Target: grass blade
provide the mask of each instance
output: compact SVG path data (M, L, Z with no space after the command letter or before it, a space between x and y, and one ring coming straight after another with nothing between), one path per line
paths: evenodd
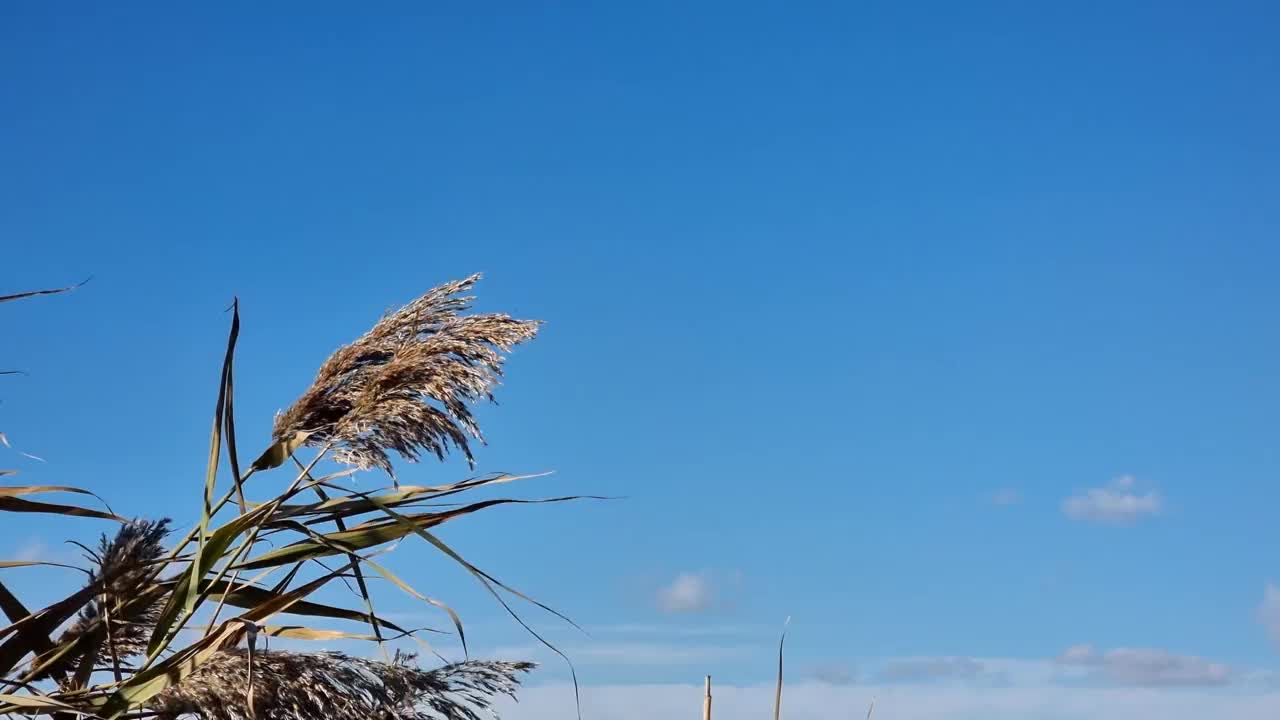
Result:
M441 609L447 613L454 625L464 652L464 656L469 656L464 628L459 615L449 606L441 601L428 597L417 591L390 571L371 560L367 559L363 561L385 578L409 594L431 605Z
M7 715L15 712L14 708L45 709L53 709L67 711L77 711L76 707L50 697L43 696L0 694L0 703L6 704L0 707L0 715Z
M79 611L103 586L101 579L36 613L29 613L19 600L0 582L0 606L10 618L12 624L0 631L0 638L9 637L0 647L0 676L6 675L29 652L46 652L56 647L49 636L58 626Z
M789 616L784 624L784 628L780 640L778 654L778 668L775 693L774 716L774 720L779 720L783 686L783 651L786 635L786 629L790 621Z
M389 658L382 636L382 632L377 620L371 596L361 567L358 563L354 568L354 573L358 588L369 614L371 626L380 648L385 658ZM294 462L321 502L327 502L329 498L323 488L312 479L305 465L293 457ZM337 531L344 531L348 529L343 519L335 516L333 520Z
M51 492L64 492L90 495L102 501L101 497L90 491L79 488L67 486L5 486L0 488L0 497L11 497L21 495Z
M199 584L215 563L224 556L232 543L240 536L269 515L272 505L264 505L236 517L210 534L201 552L197 553L192 562L181 574L166 605L157 621L148 649L148 655L153 656L157 653L173 625L184 612L189 613L188 606L193 608L200 593Z
M200 521L193 567L204 565L203 559L209 522L213 513L213 498L221 449L221 435L225 412L228 386L228 373L239 331L238 303L233 303L233 317L220 378L215 414L211 435L205 485L203 510ZM188 615L193 611L195 601L198 596L198 587L202 574L198 575L193 573L190 577L190 590L185 594L183 612ZM243 513L244 512L243 497L239 497Z
M0 569L39 566L56 567L77 570L83 572L88 572L81 568L71 565L59 563L43 561L0 561Z
M89 517L116 521L122 523L127 521L123 518L109 512L100 511L76 506L32 501L10 496L0 496L0 511L23 513L40 513L82 517Z
M232 473L232 477L241 514L247 511L242 485L243 481L239 463L234 420L234 357L235 345L239 332L238 298L235 298L232 305L233 317L231 333L224 362L224 380L226 389L225 408L225 429L228 460Z
M380 643L389 640L396 640L411 635L418 630L407 631L395 636L387 638L364 634L360 634L334 630L309 628L301 626L261 626L258 630L259 635L316 641L348 639Z
M295 615L346 620L370 624L377 623L381 626L405 635L408 631L387 619L357 611L304 600L296 603L290 607L289 613ZM228 593L224 592L227 583L223 582L221 588L214 588L213 595L225 598L226 604L241 608L254 608L269 598L271 591L267 589L253 586L240 586Z
M87 279L75 285L61 288L21 292L21 293L0 296L0 303L18 300L37 296L59 294L74 290L82 286L90 280Z
M107 720L112 720L144 703L168 687L180 682L194 671L215 652L226 647L234 647L247 632L246 621L256 624L276 614L287 611L290 607L352 567L355 561L287 593L276 594L238 617L224 621L219 632L209 634L185 650L135 675L119 687L113 695L105 701L99 714Z
M310 438L311 432L299 431L287 438L274 443L255 460L251 467L251 471L261 471L275 468L285 463L293 454L299 448Z
M560 613L499 582L491 576L471 564L455 551L430 533L424 531L419 533L439 549L471 572L514 620L543 645L563 659L570 670L575 694L575 704L578 720L581 720L581 712L580 693L576 670L571 660L558 648L544 638L525 622L510 606L493 587L492 583L513 594L532 603L564 620L577 629L582 630L577 624Z
M239 569L261 569L293 562L341 554L349 550L361 550L401 539L409 534L440 525L455 518L499 505L553 503L592 498L588 496L568 496L533 500L511 499L507 498L482 501L444 512L403 515L378 502L371 496L364 496L376 507L391 516L393 520L377 523L366 523L343 532L334 532L317 536L312 540L302 540L264 554L239 565ZM290 525L292 521L278 521L272 524L277 527Z

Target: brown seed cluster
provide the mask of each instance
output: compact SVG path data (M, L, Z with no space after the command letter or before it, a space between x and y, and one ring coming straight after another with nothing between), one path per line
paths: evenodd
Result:
M247 677L249 658L246 650L220 651L180 684L168 688L147 705L159 720L195 717L204 720L342 720L477 720L492 716L492 702L499 695L513 696L521 674L532 669L533 664L520 662L468 661L425 671L416 666L411 655L397 654L394 662L382 662L333 653L258 652L253 656L253 709L250 713Z
M321 367L313 383L290 408L277 416L273 434L278 442L302 432L309 433L308 445L332 445L337 460L363 468L380 468L392 474L390 451L409 461L417 461L424 451L442 460L451 447L461 451L470 463L474 463L468 440L484 440L469 405L481 399L493 400L492 391L501 376L505 352L535 336L540 323L498 314L462 315L474 298L464 295L480 278L479 274L435 288L399 310L387 315L362 337L336 351Z
M138 597L150 586L156 562L164 553L163 541L170 531L168 518L155 521L135 520L124 524L113 538L102 535L97 551L89 558L95 567L90 576L89 585L104 581L102 591L82 609L78 618L59 638L59 644L80 639L82 654L68 656L48 667L41 677L68 671L81 662L86 653L90 655L90 667L114 664L132 656L143 654L160 612L161 600L148 603L128 602ZM117 616L107 616L106 608L117 608Z

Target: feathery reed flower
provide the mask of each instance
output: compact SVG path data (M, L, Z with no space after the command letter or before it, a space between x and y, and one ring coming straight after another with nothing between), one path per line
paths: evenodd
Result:
M166 689L147 705L159 720L193 716L202 720L367 720L476 720L492 716L492 701L498 695L513 696L521 674L533 668L533 664L520 662L468 661L425 671L415 666L412 655L398 653L391 663L326 652L300 653L284 651L257 652L253 658L253 703L251 712L246 678L250 659L245 649L220 651L183 682Z
M68 657L48 668L44 676L66 670L88 653L93 655L85 669L92 669L94 662L101 658L113 657L117 660L143 653L160 611L161 600L145 604L127 602L140 596L150 585L155 563L164 553L163 541L170 531L170 519L157 520L133 520L122 525L114 537L101 536L98 550L91 559L97 567L90 573L89 586L102 582L104 587L81 611L77 619L59 638L59 644L78 640L87 634L93 634L88 643L81 643L82 654ZM111 608L126 608L124 615L107 615Z
M389 450L414 463L424 451L442 460L452 445L474 466L469 440L484 440L468 404L483 399L493 400L492 390L501 377L505 353L536 335L540 322L514 319L504 314L463 315L473 297L460 295L471 289L481 276L476 275L437 287L383 319L362 337L334 352L321 367L312 385L275 420L273 436L278 443L305 434L306 444L314 446L333 445L336 460L365 469L376 467L393 474Z
M41 512L104 518L124 523L114 537L103 536L96 550L83 546L91 565L88 585L34 613L0 583L0 610L14 624L0 629L0 717L14 712L67 720L82 716L169 720L478 720L494 716L494 699L512 695L532 663L468 661L429 670L417 667L414 656L397 652L394 661L383 662L327 652L256 651L260 632L312 639L343 637L384 641L384 629L411 634L378 617L359 567L369 559L356 553L393 542L420 527L427 527L510 500L477 502L444 514L398 514L442 494L453 494L505 479L499 476L435 488L412 488L379 495L316 492L315 504L295 505L306 469L286 491L224 523L215 519L234 494L213 503L222 441L235 459L232 366L240 316L234 314L219 390L201 518L195 529L168 551L162 546L170 532L170 520L132 520L76 506L29 501L13 496L49 492L93 493L60 485L0 487L0 511ZM472 298L464 296L479 275L436 288L377 323L368 333L334 353L322 366L312 386L275 421L272 446L253 464L251 473L281 466L301 443L324 447L348 464L392 472L391 453L414 462L424 452L441 458L454 449L473 460L468 441L484 439L469 406L491 396L509 350L536 335L539 323L496 314L464 315ZM366 608L365 612L307 599L333 580L356 577ZM299 626L268 626L260 624L278 614L361 622L373 627L373 636ZM241 569L290 567L273 586L242 578ZM441 544L441 548L484 583L525 598ZM296 542L256 556L257 544L277 533L302 535ZM182 632L217 603L199 639L185 645ZM310 560L327 572L300 585L294 581ZM320 561L331 554L348 554L352 563L335 572ZM239 616L216 622L224 607L244 610ZM442 605L462 635L462 626L455 612ZM336 527L331 533L316 527L328 522ZM235 470L236 490L246 476ZM57 627L70 623L54 642ZM384 513L396 522L378 521Z

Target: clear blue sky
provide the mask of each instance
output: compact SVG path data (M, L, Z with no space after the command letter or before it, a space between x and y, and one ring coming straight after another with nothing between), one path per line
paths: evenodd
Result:
M452 529L479 562L589 625L648 624L682 628L763 626L758 656L732 666L744 682L766 679L772 630L791 614L798 664L911 656L1051 658L1070 645L1158 648L1251 668L1270 667L1275 654L1256 615L1277 563L1280 217L1280 14L1269 3L608 3L550 6L387 3L360 11L334 3L78 4L7 2L0 9L0 291L94 280L75 294L4 306L0 365L31 373L2 379L1 428L46 465L3 454L32 481L95 486L122 512L190 517L196 506L230 298L243 303L237 405L244 452L264 446L273 411L290 403L331 349L435 283L483 270L480 307L548 321L542 338L515 353L498 407L482 413L490 440L479 470L557 471L525 492L627 495L617 503L498 510ZM463 576L400 560L409 576L498 628L501 618ZM1090 489L1157 504L1120 525L1069 516L1063 502ZM663 614L655 598L683 572L717 599L701 614ZM59 543L61 528L24 518L4 541ZM654 682L697 678L700 671L659 665L621 674ZM407 481L457 479L462 465L405 468ZM494 644L520 639L495 628Z

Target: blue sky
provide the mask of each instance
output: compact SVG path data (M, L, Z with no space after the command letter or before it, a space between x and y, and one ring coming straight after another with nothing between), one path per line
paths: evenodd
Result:
M1280 631L1275 519L1280 349L1276 329L1280 164L1277 11L1267 3L862 3L684 3L450 6L390 2L362 12L335 3L78 6L13 1L0 8L0 291L93 281L74 294L5 306L0 366L30 373L2 379L1 429L45 464L3 454L31 482L90 485L128 514L194 515L230 299L239 296L244 322L237 372L239 434L246 453L265 445L272 415L302 390L327 352L434 284L483 270L479 307L548 321L541 338L514 353L498 407L481 412L491 445L479 454L479 470L556 471L524 491L627 496L610 503L500 510L453 527L450 536L492 571L598 630L591 640L552 630L579 653L586 683L692 683L709 670L743 686L768 680L775 632L789 614L794 672L871 683L903 679L894 662L983 691L962 659L1058 668L1042 690L1060 691L1066 649L1085 644L1102 693L1136 685L1125 650L1144 649L1231 667L1230 682L1197 664L1188 692L1245 692L1242 675L1279 668L1264 618ZM467 579L418 548L404 548L397 568L463 609L494 649L528 643ZM63 526L6 518L5 553L62 552ZM404 468L406 481L456 480L467 468L455 463ZM31 597L53 596L63 575L25 574ZM389 591L396 612L419 612Z

